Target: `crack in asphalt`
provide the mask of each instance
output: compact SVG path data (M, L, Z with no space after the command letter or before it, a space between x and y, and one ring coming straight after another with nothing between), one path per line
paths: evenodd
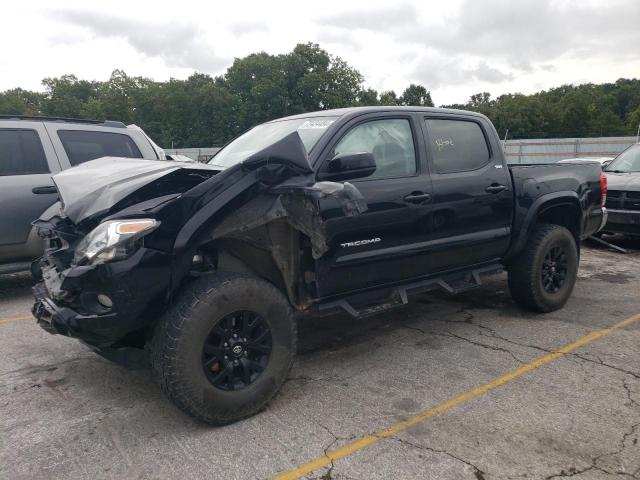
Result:
M330 465L327 471L317 480L332 480L333 478L332 474L335 467L334 461L329 455L329 450L340 440L349 440L345 437L340 437L334 434L331 429L320 423L316 421L315 423L329 434L333 439L327 446L323 448L323 453L326 458L330 461Z
M640 479L638 475L640 468L631 473L619 470L615 471L611 471L598 465L599 461L606 457L620 455L625 450L627 439L635 433L636 428L640 426L640 422L630 426L630 430L625 432L620 442L620 446L617 450L599 455L591 459L591 465L582 469L577 469L573 466L566 470L561 470L560 473L545 477L545 480L551 480L557 478L563 478L570 477L584 473L588 471L595 470L599 471L608 475L620 475L637 480Z
M403 323L401 326L404 328L417 331L425 335L430 334L436 336L440 336L454 338L461 340L486 349L503 352L508 354L515 360L519 363L526 363L517 357L514 353L507 349L475 341L470 339L454 333L450 331L440 332L436 332L431 330L427 331L420 328L414 326L410 326ZM452 323L468 323L466 322L449 322Z
M634 407L640 407L640 405L633 397L633 393L628 383L627 382L627 378L623 378L623 386L626 392L627 397L629 401L627 405Z
M532 349L547 353L557 353L557 350L550 349L531 344L521 343L502 336L497 334L495 330L483 324L473 321L474 317L472 313L462 309L457 312L466 315L466 320L461 321L434 319L437 321L445 323L470 324L480 329L480 335L487 336L501 340L510 344ZM574 357L584 361L593 363L601 366L610 368L632 376L637 379L640 379L640 373L625 369L605 362L598 356L596 360L574 352L564 353L564 357Z
M602 366L624 373L632 376L637 379L640 379L640 373L629 370L604 362L600 359L596 360L574 353L569 354L572 355L582 360L593 363L593 364Z
M475 476L477 480L485 480L487 473L472 463L449 452L445 450L436 449L431 447L416 444L407 440L401 438L391 437L387 437L390 439L417 449L434 453L447 455L447 456L456 460L472 468Z

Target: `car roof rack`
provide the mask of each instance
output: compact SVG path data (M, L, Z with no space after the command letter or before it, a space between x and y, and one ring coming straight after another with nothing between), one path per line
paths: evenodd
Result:
M30 120L41 121L62 122L73 123L88 124L101 125L116 128L126 128L126 126L123 122L110 120L99 120L83 119L63 117L47 116L11 115L13 114L0 114L0 120Z

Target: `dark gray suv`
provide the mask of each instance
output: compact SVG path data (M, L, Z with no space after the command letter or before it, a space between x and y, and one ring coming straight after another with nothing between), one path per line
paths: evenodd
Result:
M56 209L57 193L50 176L89 160L107 156L153 159L164 159L164 152L155 146L141 129L113 121L97 121L42 117L27 117L7 115L0 115L0 274L28 269L30 261L42 254L43 244L30 223Z

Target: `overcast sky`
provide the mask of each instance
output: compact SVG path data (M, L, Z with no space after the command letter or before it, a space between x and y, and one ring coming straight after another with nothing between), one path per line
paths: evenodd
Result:
M495 95L512 92L530 93L565 83L610 82L620 77L640 77L640 0L560 1L534 0L358 1L279 2L275 1L243 2L174 0L170 2L114 1L96 2L61 0L41 2L5 2L2 7L2 49L0 53L0 90L17 87L42 90L41 78L72 73L83 79L106 80L113 69L120 68L132 75L143 75L154 79L185 78L195 71L216 75L224 72L234 58L263 50L271 54L289 52L298 42L316 42L331 53L341 56L364 75L366 85L380 90L393 89L399 92L410 83L420 83L430 90L436 105L465 101L473 92L488 91Z

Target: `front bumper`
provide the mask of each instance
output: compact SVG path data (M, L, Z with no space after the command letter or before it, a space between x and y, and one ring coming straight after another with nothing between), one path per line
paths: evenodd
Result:
M45 283L41 282L34 287L35 302L32 308L32 312L40 326L49 333L79 338L93 345L109 344L115 337L119 336L117 332L118 318L118 314L114 313L99 315L90 315L82 314L71 308L59 305L49 297Z
M36 268L44 279L33 288L35 300L32 311L40 326L48 332L77 338L94 347L104 348L118 344L131 333L146 328L160 309L168 286L171 261L169 255L158 251L142 248L131 257L122 261L92 266L71 267L61 272L44 256ZM98 294L108 296L113 302L112 308L105 308L96 301Z
M628 235L640 235L640 211L625 210L609 209L608 219L603 229L606 232L627 234Z

